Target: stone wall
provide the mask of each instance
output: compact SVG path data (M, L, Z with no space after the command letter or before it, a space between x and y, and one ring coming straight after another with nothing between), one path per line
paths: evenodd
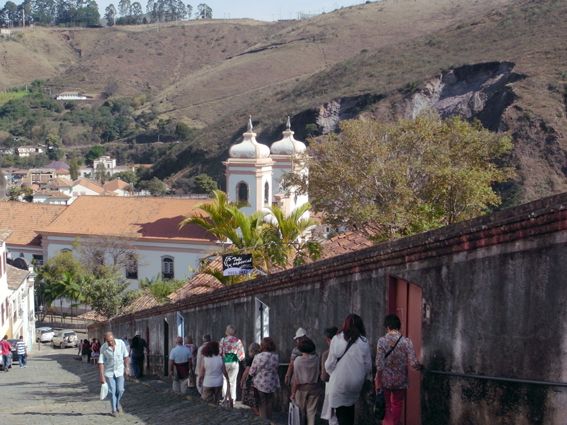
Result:
M227 323L233 323L246 344L254 341L255 297L270 307L270 334L278 345L281 362L287 363L295 329L302 325L323 350L322 331L330 325L339 325L346 314L356 312L364 318L372 346L383 332L381 322L388 309L388 282L391 277L402 278L422 287L425 314L422 321L423 362L427 369L422 378L422 423L430 425L457 424L564 425L567 421L567 387L511 382L507 379L567 382L567 193L528 204L483 218L312 264L205 295L193 297L174 305L166 305L115 319L110 324L117 335L150 334L151 368L154 373L163 373L164 321L169 323L168 339L170 346L176 333L176 313L183 313L187 333L199 338L207 332L220 339ZM103 326L91 326L92 335L103 331ZM283 389L279 400L285 404L287 389ZM483 379L470 375L482 375L505 380ZM360 418L359 423L372 423L366 418Z

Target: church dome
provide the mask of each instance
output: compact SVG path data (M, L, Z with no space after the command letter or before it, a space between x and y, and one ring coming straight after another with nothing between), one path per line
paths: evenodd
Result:
M294 138L294 133L291 129L290 117L288 117L286 130L283 133L283 138L280 140L272 144L271 149L271 153L275 155L295 155L304 153L306 150L306 145L302 142L299 141Z
M252 118L250 117L248 124L248 130L243 135L243 140L242 142L232 146L229 151L229 156L232 158L257 159L268 158L270 155L270 149L268 146L258 143L256 139L256 133L253 132Z

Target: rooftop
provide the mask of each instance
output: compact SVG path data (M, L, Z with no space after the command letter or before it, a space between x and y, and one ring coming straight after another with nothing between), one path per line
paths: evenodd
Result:
M42 228L48 225L60 214L65 210L66 206L39 204L41 203L27 203L12 201L0 201L0 222L2 226L13 231L6 241L8 244L41 246L41 237L35 230Z
M131 184L129 184L124 181L120 179L109 180L103 187L105 191L109 192L113 192L117 190L125 190L129 188Z
M200 200L148 197L81 196L51 223L41 229L41 233L52 234L62 234L92 236L111 236L151 240L191 241L214 242L214 237L196 225L190 225L180 229L179 225L182 220L198 211L198 206L207 201Z
M73 186L80 185L100 194L104 193L104 188L97 183L89 179L85 178L81 178L73 182Z
M12 290L16 290L20 287L22 283L28 276L30 272L27 270L23 270L15 267L7 263L7 274L8 288Z

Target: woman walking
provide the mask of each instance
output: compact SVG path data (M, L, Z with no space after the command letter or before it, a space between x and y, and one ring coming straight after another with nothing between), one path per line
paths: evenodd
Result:
M246 359L246 367L244 371L241 379L242 397L242 403L245 405L250 407L254 414L259 415L256 391L253 384L253 379L249 372L253 361L256 355L260 353L261 349L259 344L255 343L251 343L248 349L248 356Z
M202 350L203 359L200 365L199 380L202 387L202 399L209 403L218 404L222 399L223 375L230 385L229 377L219 350L219 344L215 341L210 341ZM228 400L232 400L229 384L226 396Z
M301 353L294 361L291 397L300 409L301 421L302 424L315 425L317 409L321 396L321 388L319 384L320 364L315 345L310 339L304 339L298 344L298 348Z
M276 351L276 346L272 338L268 337L262 339L261 344L261 352L255 356L249 371L249 373L253 377L253 383L258 395L258 406L260 417L264 419L271 419L272 415L272 405L274 392L280 387L280 383L278 371L279 361L279 357Z
M334 409L339 425L353 425L355 416L355 406L365 381L370 375L372 366L371 353L362 319L357 314L349 314L345 319L340 333L332 339L329 350L329 355L325 364L325 369L330 375L328 394L330 407Z
M232 396L236 399L236 393L237 381L239 370L239 363L245 359L244 347L240 339L235 336L236 331L233 325L227 325L225 332L225 337L222 338L219 343L220 347L220 354L223 359L228 375L230 379L231 391ZM223 397L226 393L227 389L227 381L223 380Z

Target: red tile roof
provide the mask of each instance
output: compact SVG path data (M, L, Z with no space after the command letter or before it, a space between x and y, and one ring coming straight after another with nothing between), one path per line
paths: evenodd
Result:
M213 242L215 238L197 225L189 225L180 229L179 225L182 220L198 211L198 206L208 201L201 200L149 197L80 196L72 204L49 225L42 228L40 233L97 236L114 236L139 239L152 240L190 241Z
M12 231L11 235L5 240L9 244L41 246L41 237L36 231L40 228L46 227L62 213L68 207L64 206L43 204L37 203L27 203L12 201L0 201L0 224L2 227Z
M322 243L322 252L321 259L325 259L360 250L373 246L374 244L366 235L360 232L354 232L351 231L339 234L327 240Z
M117 190L126 190L131 187L130 186L129 184L124 181L120 179L114 179L116 180L111 180L104 184L103 187L105 191L109 192L113 192Z
M104 188L93 181L85 178L81 178L73 182L73 186L80 185L89 189L99 194L105 193L104 192Z
M189 280L187 284L171 294L168 298L173 302L180 301L195 295L205 294L224 287L224 285L212 275L205 273L197 273ZM222 262L221 257L216 257L212 262L207 265L207 267L213 270L222 270Z

